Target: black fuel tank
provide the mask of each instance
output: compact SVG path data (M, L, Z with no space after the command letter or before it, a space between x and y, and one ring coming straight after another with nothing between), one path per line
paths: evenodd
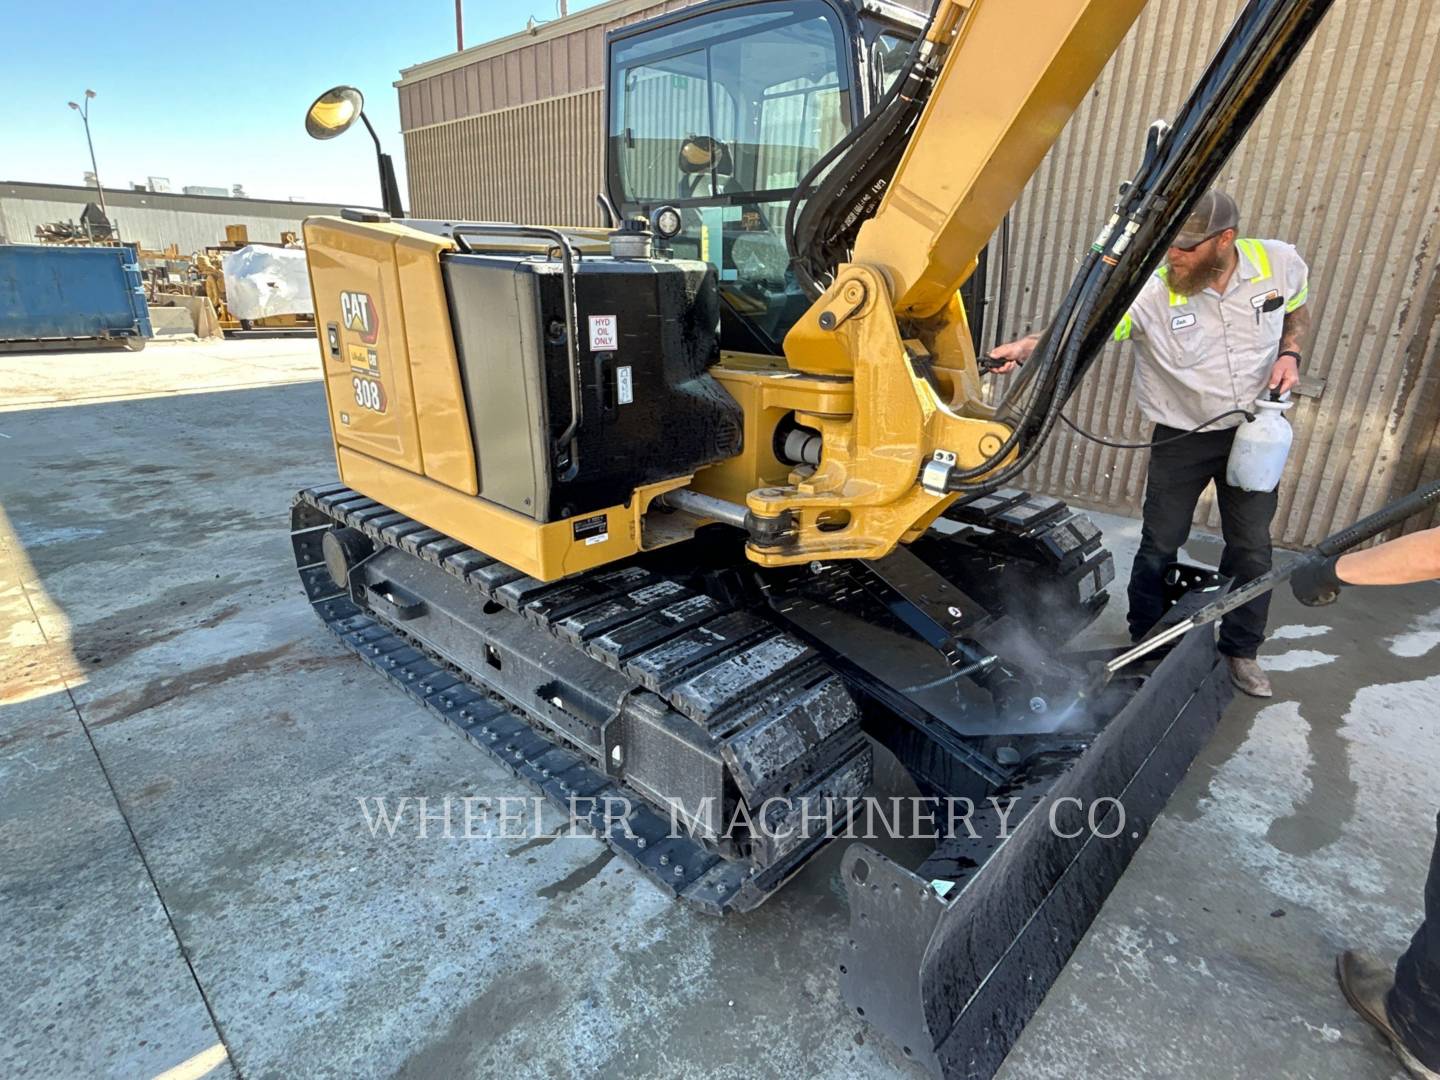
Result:
M581 375L582 419L573 448L555 445L572 416L562 270L559 260L542 256L446 254L443 269L476 454L480 497L545 523L626 502L637 486L680 476L735 455L741 449L741 409L707 370L718 360L719 302L714 269L704 262L585 256L574 263L576 355Z

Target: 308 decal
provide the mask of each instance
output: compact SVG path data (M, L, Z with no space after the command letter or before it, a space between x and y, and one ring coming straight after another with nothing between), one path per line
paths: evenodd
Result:
M379 380L356 375L352 379L355 402L357 406L379 413L385 413L387 403L383 385Z

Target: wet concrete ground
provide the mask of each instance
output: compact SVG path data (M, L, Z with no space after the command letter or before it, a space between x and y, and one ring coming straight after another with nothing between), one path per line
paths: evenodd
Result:
M760 911L721 923L675 906L591 839L547 836L563 823L546 810L538 839L460 838L432 819L421 838L413 805L392 838L368 831L358 798L442 797L526 795L530 792L340 649L309 612L294 581L284 519L293 489L334 476L313 343L254 341L154 346L142 353L0 355L0 919L7 992L0 1001L0 1074L17 1077L378 1075L759 1077L920 1075L842 1006L833 969L846 918L837 843ZM1416 925L1437 807L1440 585L1372 592L1314 612L1279 597L1266 659L1278 692L1269 704L1237 699L1002 1070L1001 1077L1387 1077L1399 1074L1384 1048L1342 1003L1329 972L1335 950L1357 942L1393 956ZM1124 576L1136 538L1133 521L1103 519ZM1190 553L1214 561L1216 545L1202 539ZM1114 634L1122 605L1114 605L1099 629Z

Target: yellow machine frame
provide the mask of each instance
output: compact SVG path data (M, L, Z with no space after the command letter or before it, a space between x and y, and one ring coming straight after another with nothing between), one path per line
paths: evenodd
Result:
M607 507L604 541L577 542L571 519L542 523L478 498L475 460L440 266L451 239L390 222L311 218L304 227L340 479L356 490L544 581L586 570L689 535L673 527L646 531L647 512L658 495L682 487L747 507L753 518L786 521L782 540L748 545L751 560L771 567L825 558L878 558L923 532L956 497L922 487L920 473L932 458L973 469L994 456L1011 432L982 401L980 378L964 310L956 294L987 241L1144 5L1142 0L940 0L924 48L943 51L943 66L901 163L875 216L861 227L852 259L784 339L785 359L727 354L711 372L742 406L745 447L736 458L634 492L627 504ZM777 424L790 417L822 434L820 465L796 469L776 459L772 443ZM578 243L595 244L604 234L571 229ZM934 382L915 373L923 358Z

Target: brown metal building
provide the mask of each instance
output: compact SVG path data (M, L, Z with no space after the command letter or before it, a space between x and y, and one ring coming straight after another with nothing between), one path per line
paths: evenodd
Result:
M1440 475L1440 109L1440 7L1429 0L1351 0L1338 5L1222 175L1243 211L1242 233L1294 241L1309 261L1317 333L1304 369L1308 392L1291 413L1297 440L1281 493L1277 541L1305 544L1379 506L1390 495ZM687 5L683 0L611 0L575 15L407 69L397 81L413 211L416 215L579 225L600 222L594 199L603 184L604 31ZM987 332L1009 338L1038 327L1057 304L1075 265L1113 201L1115 185L1134 170L1148 122L1174 113L1243 2L1223 0L1213 4L1151 3L1015 207L1011 240L1012 274L1003 299L992 295L991 317L1004 306L1006 324ZM1027 478L1029 486L1104 509L1134 512L1144 491L1145 454L1102 448L1066 433L1057 436ZM1131 442L1145 437L1130 394L1131 355L1113 345L1071 404L1069 416L1096 434ZM1213 506L1202 506L1202 519L1218 525Z
M612 0L561 19L404 70L397 83L412 212L421 216L520 221L538 224L597 225L602 223L595 199L603 184L604 152L603 95L605 30L686 6L694 0Z

